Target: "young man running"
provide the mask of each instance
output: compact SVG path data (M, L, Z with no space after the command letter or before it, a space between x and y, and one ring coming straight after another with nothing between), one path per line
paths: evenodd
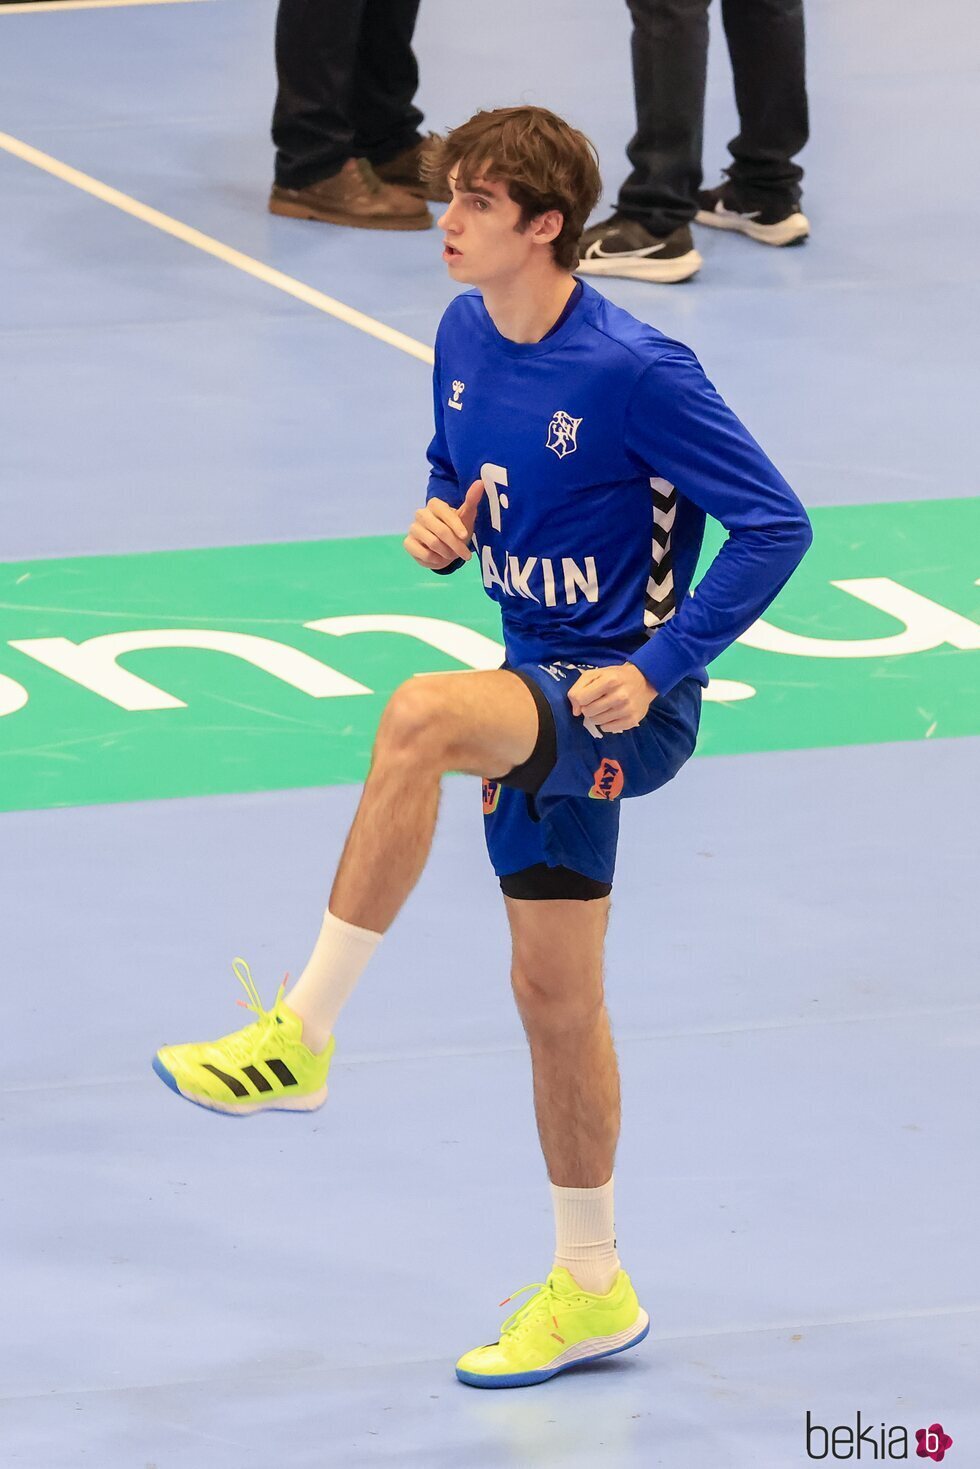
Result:
M478 288L455 297L439 325L434 378L435 425L426 505L417 511L404 546L420 565L447 574L476 555L487 593L501 605L507 661L500 670L411 679L395 691L380 721L369 775L343 852L315 950L294 988L266 1012L242 965L256 1023L211 1044L164 1047L153 1065L178 1094L212 1109L243 1114L270 1108L312 1110L323 1103L338 1013L423 870L434 831L441 777L452 770L482 777L486 839L513 933L513 990L530 1045L537 1124L553 1196L557 1241L552 1271L504 1323L498 1342L466 1353L456 1366L459 1380L483 1388L526 1385L637 1344L649 1323L617 1255L613 1217L613 1167L620 1122L619 1077L604 1000L602 960L622 798L648 794L672 778L694 750L706 665L759 617L796 567L812 538L806 514L790 488L708 382L692 352L612 305L573 275L580 233L601 189L594 155L586 138L546 110L523 107L480 113L446 137L431 167L449 180L453 197L440 221L450 277ZM689 590L708 513L725 525L730 536L691 597Z

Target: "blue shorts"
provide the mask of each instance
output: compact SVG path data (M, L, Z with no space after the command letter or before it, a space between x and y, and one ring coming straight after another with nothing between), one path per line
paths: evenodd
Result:
M510 667L537 698L541 728L535 752L524 765L498 779L483 781L485 832L490 859L505 894L515 897L600 897L609 892L614 874L621 800L650 793L672 779L695 750L703 689L695 677L686 678L667 694L656 697L640 726L620 734L592 734L581 715L574 715L567 693L588 665L556 662ZM541 780L541 749L548 741L544 776ZM537 766L530 783L523 777Z

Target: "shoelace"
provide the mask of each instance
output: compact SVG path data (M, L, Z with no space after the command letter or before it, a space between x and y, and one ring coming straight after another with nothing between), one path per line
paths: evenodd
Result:
M236 1000L237 1005L253 1012L256 1016L256 1023L247 1027L235 1037L238 1044L229 1048L229 1059L236 1059L252 1052L257 1042L264 1039L278 1026L277 1009L289 976L284 976L272 1007L266 1010L262 1004L261 999L247 962L241 958L235 958L232 965L233 971L245 990L248 1000Z
M564 1337L559 1333L557 1317L555 1313L558 1305L558 1297L548 1282L534 1282L521 1287L499 1303L500 1307L506 1305L528 1290L535 1292L533 1296L522 1304L505 1320L500 1329L501 1340L505 1334L517 1332L529 1322L531 1316L540 1304L537 1299L539 1291L544 1293L554 1329L550 1334L564 1346Z

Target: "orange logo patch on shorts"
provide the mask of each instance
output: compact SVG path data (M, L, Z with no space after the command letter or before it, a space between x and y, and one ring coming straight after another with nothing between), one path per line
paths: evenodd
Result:
M486 817L493 814L498 805L501 787L499 783L485 779L483 779L483 812Z
M588 795L591 799L614 800L621 795L624 785L624 776L621 765L615 760L604 758L593 776L594 784Z

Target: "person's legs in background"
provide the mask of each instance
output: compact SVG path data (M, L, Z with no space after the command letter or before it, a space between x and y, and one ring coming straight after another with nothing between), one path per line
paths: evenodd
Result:
M366 70L362 40L367 21L374 46L382 27L368 12L378 7L374 0L279 0L275 40L278 89L271 129L276 150L275 181L268 206L273 213L370 228L408 229L427 228L432 220L421 198L380 180L360 150L357 123L364 106L358 90L365 84L370 88L367 110L378 116L379 100L386 92L407 108L405 136L417 138L417 114L404 99L406 79L418 76L410 46L418 0L389 0L391 40ZM391 81L386 81L385 67L392 67Z
M802 168L792 161L808 139L808 108L805 77L805 33L803 0L722 0L722 14L732 67L740 133L728 144L733 159L724 184L699 194L698 222L742 232L761 242L778 245L793 243L805 237L810 225L800 210Z
M420 0L363 0L363 11L357 46L351 106L356 154L367 158L375 168L421 142L419 128L424 114L413 104L419 81L418 63L411 47Z
M366 0L358 45L351 110L356 154L366 158L383 181L408 190L420 197L448 203L449 189L424 182L419 169L427 144L419 130L424 116L414 103L419 81L418 66L412 43L420 0Z
M700 183L704 104L708 43L708 0L628 0L633 20L632 57L637 126L626 152L633 170L621 187L614 216L583 234L581 270L587 274L616 275L666 282L688 279L702 264L690 233Z
M708 0L629 0L633 20L632 53L637 129L626 150L633 170L619 191L618 210L644 224L652 235L665 236L693 221L702 174L703 121L708 49Z
M294 191L336 174L347 160L354 156L354 131L349 119L350 93L355 64L364 0L336 0L328 6L321 0L280 0L276 17L275 48L278 89L272 121L272 136L276 148L275 183Z

